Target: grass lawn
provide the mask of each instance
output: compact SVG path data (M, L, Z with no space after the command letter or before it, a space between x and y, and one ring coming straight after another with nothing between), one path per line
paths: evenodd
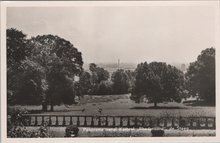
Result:
M40 112L37 114L48 115L120 115L124 116L128 115L133 116L152 116L157 117L176 116L195 117L206 116L215 117L216 112L215 111L215 107L207 106L188 106L182 103L159 103L157 109L153 108L153 104L148 102L138 104L130 100L129 94L124 95L118 95L96 96L84 96L84 98L80 100L80 104L76 105L67 106L63 105L54 107L54 112ZM132 129L124 128L80 128L79 137L140 137L152 137L151 129L145 128ZM191 136L215 136L215 130L189 130L169 129L165 129L165 137L186 136L184 137ZM65 127L49 127L50 137L64 137L65 133ZM9 108L21 108L26 109L32 112L35 111L40 111L42 107L40 106L24 106L16 105ZM40 127L26 127L30 130L34 129L38 129ZM102 112L100 114L98 111L99 108L102 108ZM60 124L62 124L62 119L63 118L59 119ZM116 120L116 125L120 122ZM52 122L56 122L55 121L52 117ZM76 124L76 119L73 124ZM83 108L86 111L82 111ZM69 122L67 118L66 122ZM38 122L41 123L41 121Z
M156 109L154 108L150 108L154 105L151 103L139 103L141 104L136 103L129 98L130 94L126 94L124 95L116 95L94 96L89 96L87 95L82 98L79 105L75 105L67 106L63 105L54 107L54 112L42 112L39 114L48 115L120 115L143 116L153 116L157 117L164 116L186 116L184 117L191 116L191 117L208 116L215 117L215 107L207 106L186 106L185 104L181 103L176 103L172 102L168 103L160 103L157 105L161 108ZM11 108L23 108L29 110L41 110L42 106L23 106L18 105L14 106L11 106ZM97 109L102 108L102 113L99 113ZM86 110L82 112L82 109Z

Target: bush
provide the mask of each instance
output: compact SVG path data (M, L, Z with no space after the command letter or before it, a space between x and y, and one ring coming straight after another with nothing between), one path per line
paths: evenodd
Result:
M77 137L78 136L79 128L77 126L71 125L69 126L67 126L65 130L65 137Z
M151 130L152 136L155 137L159 137L164 136L164 130L160 128L155 128Z
M8 131L8 136L13 138L20 137L30 137L31 136L31 132L29 132L26 128L19 126L13 126L15 127L11 127Z
M31 131L27 130L24 126L15 126L11 128L8 132L8 136L14 138L37 138L41 137L41 138L45 137L49 137L49 133L47 127L45 126L40 127L38 130Z
M49 132L47 127L47 123L45 122L38 130L30 131L26 129L25 124L28 122L29 118L26 118L22 115L29 113L25 110L19 109L8 109L7 130L7 136L9 137L16 138L20 137L21 138L30 138L45 137L49 137Z
M24 109L14 108L16 109L9 109L8 107L7 111L8 110L7 124L8 128L11 128L13 126L24 126L26 123L28 119L23 117L23 115L28 113L28 111Z

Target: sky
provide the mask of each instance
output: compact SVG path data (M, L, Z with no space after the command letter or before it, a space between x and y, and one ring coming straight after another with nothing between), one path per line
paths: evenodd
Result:
M216 43L215 39L216 25L216 10L211 6L132 6L128 7L126 6L98 7L92 6L84 7L76 6L74 7L52 7L48 8L36 7L15 7L7 8L7 28L15 28L22 31L30 37L39 35L50 34L57 35L69 41L82 53L83 61L86 63L96 62L94 63L104 63L106 62L117 63L119 58L121 62L130 63L135 63L156 61L160 61L170 63L187 63L195 61L200 52L206 48L215 47Z

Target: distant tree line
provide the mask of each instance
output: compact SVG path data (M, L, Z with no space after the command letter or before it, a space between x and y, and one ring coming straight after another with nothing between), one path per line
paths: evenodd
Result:
M140 63L134 71L119 69L114 72L110 75L108 71L103 68L98 66L94 63L90 63L89 67L89 71L84 71L82 55L74 45L68 41L58 36L50 35L45 35L33 37L29 39L27 37L23 32L12 28L7 30L7 100L8 104L19 104L42 105L42 110L44 111L48 110L46 106L50 105L50 110L53 111L54 105L67 104L74 104L76 96L82 97L84 95L109 95L131 93L131 99L137 102L141 102L141 98L146 97L147 100L157 106L157 103L173 101L180 102L184 98L191 97L195 97L211 105L215 105L215 48L208 48L202 51L195 62L190 63L190 66L185 74L173 66L162 62ZM75 80L77 76L80 80Z
M83 94L96 95L106 95L123 94L130 93L134 78L134 72L127 70L119 69L112 73L111 78L109 72L103 68L97 66L96 64L92 63L89 66L89 71L84 71L81 73L79 82L82 88L82 90Z

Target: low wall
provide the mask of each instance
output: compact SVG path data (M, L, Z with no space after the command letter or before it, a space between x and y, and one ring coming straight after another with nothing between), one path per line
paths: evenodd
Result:
M78 137L150 137L152 136L151 131L151 129L141 128L137 129L133 128L86 128L80 127ZM209 136L214 136L216 135L215 130L190 130L172 129L164 129L165 133L164 136L167 137L195 137L204 136L202 137ZM65 136L65 127L49 127L49 132L51 137L61 137L61 138ZM25 127L29 130L35 130L39 128L40 127Z

